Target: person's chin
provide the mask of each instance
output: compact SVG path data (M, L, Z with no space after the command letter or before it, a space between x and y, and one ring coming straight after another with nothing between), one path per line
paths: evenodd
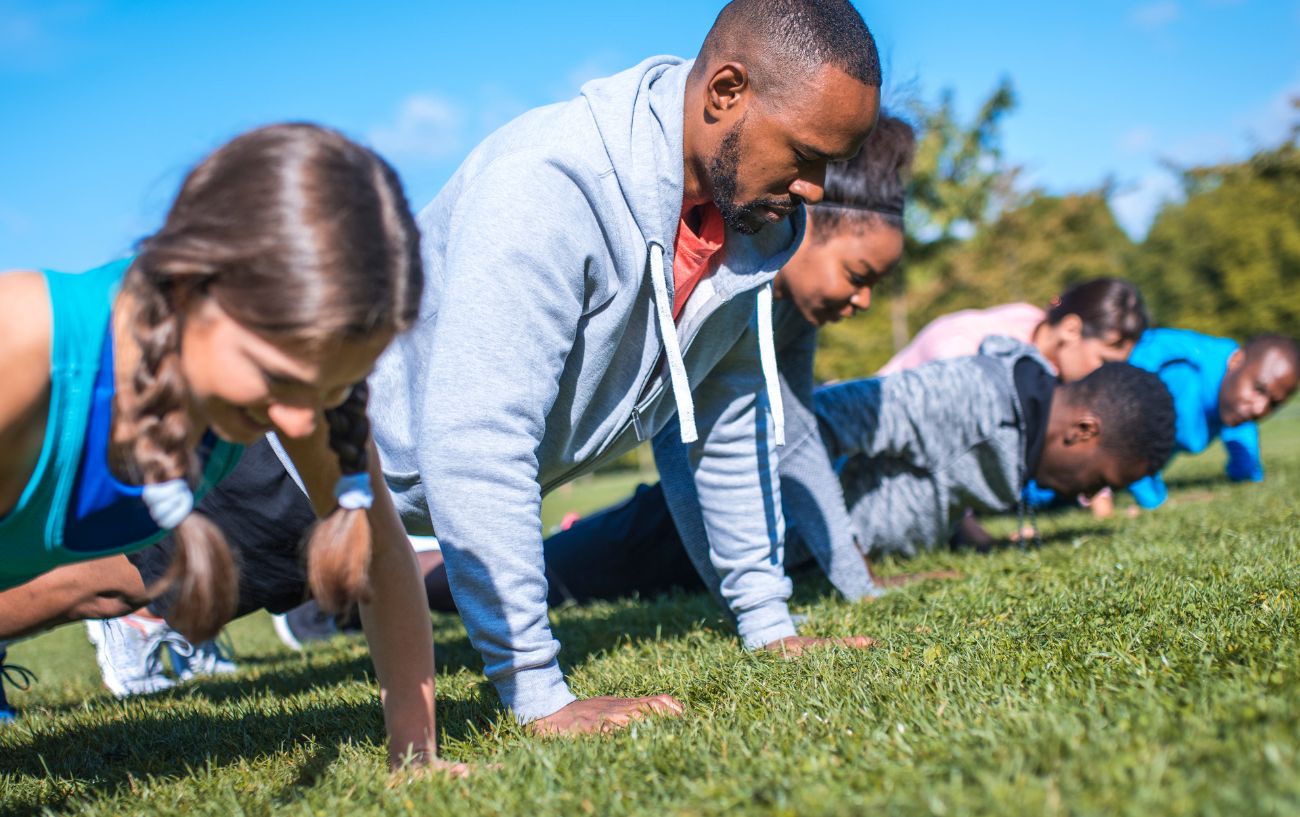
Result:
M225 413L221 420L213 422L210 427L214 434L226 442L248 446L265 436L268 430L264 425L255 422L242 411L238 409L233 409Z
M1035 477L1035 481L1039 487L1052 491L1060 495L1069 496L1079 493L1075 486L1068 484L1068 481L1060 480L1054 478L1049 475L1044 475L1040 474Z

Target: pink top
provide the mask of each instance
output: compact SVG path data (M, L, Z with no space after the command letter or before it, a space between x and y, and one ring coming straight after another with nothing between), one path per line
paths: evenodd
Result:
M1005 335L1030 344L1036 327L1045 320L1046 314L1042 309L1026 303L1013 303L980 310L973 309L963 310L939 317L926 326L877 373L886 375L913 368L931 361L977 354L980 346L985 338L992 335Z

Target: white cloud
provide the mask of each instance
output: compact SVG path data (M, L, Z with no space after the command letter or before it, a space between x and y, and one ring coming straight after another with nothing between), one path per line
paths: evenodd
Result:
M1139 154L1147 152L1154 144L1156 139L1156 133L1152 127L1140 124L1129 129L1122 134L1119 140L1118 146L1124 153L1133 154Z
M1181 15L1181 8L1176 0L1158 0L1137 7L1129 15L1130 22L1142 28L1154 30L1163 28L1179 19Z
M623 65L617 55L610 51L601 51L589 55L570 69L559 83L551 89L552 95L561 100L571 98L577 95L583 85L590 80L611 75L631 65Z
M1144 237L1160 207L1167 201L1179 198L1182 192L1178 181L1169 170L1159 169L1148 172L1134 183L1120 188L1112 197L1110 203L1117 220L1130 236L1137 240Z
M1292 107L1291 100L1300 95L1300 78L1277 90L1268 102L1255 108L1244 110L1232 116L1227 131L1191 134L1169 144L1157 144L1154 133L1142 127L1135 127L1121 137L1120 147L1133 152L1150 152L1177 166L1190 167L1237 161L1258 150L1275 146L1280 143L1300 117L1300 112ZM1122 227L1136 239L1144 235L1163 202L1181 198L1182 190L1174 172L1164 167L1154 167L1134 182L1123 187L1112 197L1111 205Z
M11 68L23 71L38 70L57 64L76 48L79 30L84 28L96 11L99 4L96 0L0 0L0 68Z
M380 153L395 161L436 162L458 154L461 150L467 117L465 111L455 102L435 93L419 93L407 97L401 104L394 121L371 129L368 140Z
M1293 104L1293 100L1300 99L1300 77L1283 87L1264 105L1234 117L1234 125L1241 130L1254 147L1265 147L1272 146L1280 142L1300 119L1300 110Z

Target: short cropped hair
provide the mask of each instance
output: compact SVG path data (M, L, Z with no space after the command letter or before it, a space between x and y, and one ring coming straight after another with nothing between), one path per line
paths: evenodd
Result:
M869 87L880 87L882 83L879 56L873 36L857 10L848 0L733 0L722 9L700 51L700 63L715 59L762 60L774 69L769 78L774 84L796 72L805 76L829 64Z
M906 190L916 146L915 132L909 123L888 113L881 113L875 127L857 156L847 161L830 163L827 167L824 197L820 205L813 205L812 232L814 241L823 241L842 230L867 224L875 219L902 230Z
M1147 474L1154 474L1166 465L1174 451L1176 418L1172 395L1158 376L1127 363L1112 362L1105 364L1083 379L1057 387L1072 405L1088 408L1096 414L1102 425L1100 446L1105 450L1128 462L1145 463Z
M1287 357L1290 364L1294 370L1300 372L1300 343L1295 338L1280 334L1268 333L1254 336L1243 347L1248 356L1271 350L1275 350Z

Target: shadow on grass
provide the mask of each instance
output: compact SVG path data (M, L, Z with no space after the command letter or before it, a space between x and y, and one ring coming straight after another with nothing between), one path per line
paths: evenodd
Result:
M295 799L299 790L316 786L348 744L371 742L384 745L386 738L380 704L324 704L289 713L250 712L248 707L227 707L217 714L175 711L181 696L173 694L152 698L148 707L133 704L129 712L113 713L111 722L88 726L81 723L55 724L24 739L12 740L4 760L6 773L72 782L77 786L62 786L59 795L25 807L6 803L4 814L27 817L74 806L89 795L111 795L145 777L176 778L191 775L197 769L213 769L296 747L309 747L294 779L271 792L268 798L280 805ZM441 741L464 740L489 727L499 711L476 696L471 700L440 698L438 703ZM217 702L257 690L288 689L283 684L206 682L198 690L199 696ZM342 670L342 674L357 671L358 660Z
M377 706L324 705L296 714L223 714L177 713L164 695L145 708L137 707L110 722L91 726L78 723L31 735L25 742L14 741L5 762L11 772L36 778L75 779L84 789L36 807L20 808L12 814L35 814L82 799L83 792L111 794L145 776L179 777L208 766L217 767L276 751L293 744L309 743L314 747L300 776L272 796L281 800L298 787L309 785L337 758L344 744L361 740L384 741L383 722Z

